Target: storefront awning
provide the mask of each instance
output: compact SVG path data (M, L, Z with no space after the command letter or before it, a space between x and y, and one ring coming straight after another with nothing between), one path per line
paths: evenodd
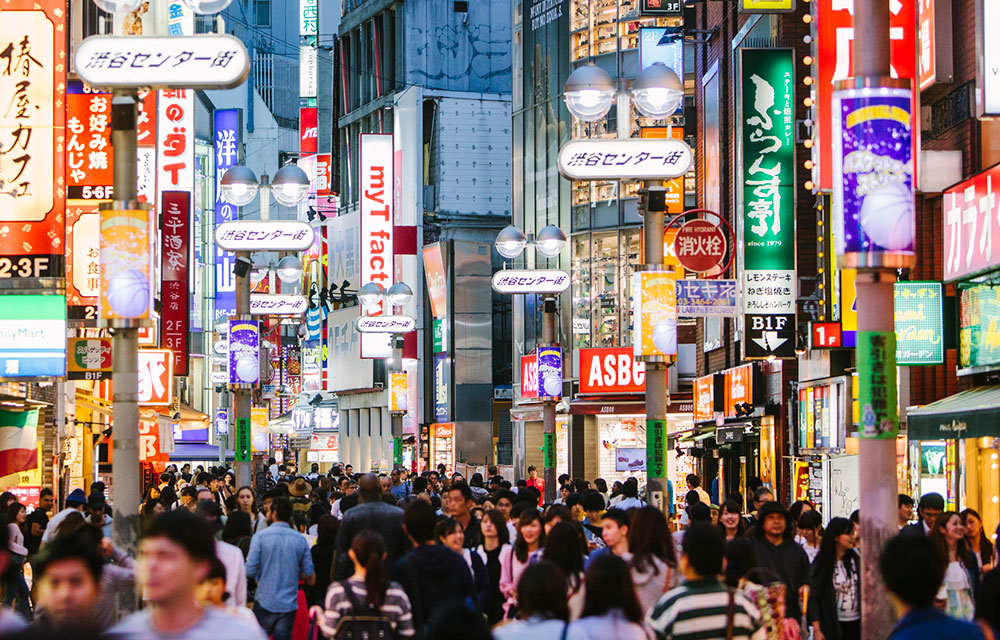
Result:
M907 409L907 435L910 440L933 440L1000 436L1000 386L985 386L971 389L942 399L924 406Z
M175 451L169 454L169 462L219 461L219 450L217 445L205 444L187 444L177 443L175 446ZM234 452L231 450L225 450L225 456L226 460L230 461L234 460Z
M576 415L645 415L646 411L644 394L633 394L631 395L607 395L579 396L569 403L569 413ZM672 399L667 408L667 414L691 413L694 405L690 399L681 398L679 399Z

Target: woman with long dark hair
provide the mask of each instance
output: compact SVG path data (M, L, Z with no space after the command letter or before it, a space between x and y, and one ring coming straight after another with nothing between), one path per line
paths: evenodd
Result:
M11 559L11 565L6 573L3 588L3 606L9 606L13 604L16 611L26 617L30 617L31 607L29 590L24 575L24 564L28 554L27 549L24 545L24 523L27 517L25 506L16 500L8 505L4 511L4 517L8 531L8 541L7 546Z
M317 537L316 542L310 550L315 570L316 580L314 585L306 590L308 605L321 605L323 601L332 578L332 569L336 551L335 544L341 521L327 513L319 518L316 525Z
M545 546L541 557L558 566L567 579L567 597L570 620L574 620L580 617L584 603L584 557L586 546L581 524L575 522L564 521L554 524L546 536Z
M980 576L989 571L996 565L997 555L992 543L983 530L982 519L978 512L971 508L967 508L960 513L966 528L966 539L970 552L975 556L979 569Z
M386 555L385 545L382 536L375 531L363 530L354 537L348 554L354 565L354 574L347 580L331 583L326 595L325 604L317 616L318 624L325 635L336 638L340 630L338 624L344 616L365 615L366 611L355 611L359 608L376 611L387 620L398 637L413 637L415 633L410 602L403 588L397 582L389 582L383 562Z
M252 535L250 516L244 512L240 511L232 511L228 517L221 533L222 541L240 548L245 560L249 552L249 548Z
M746 536L747 524L739 504L736 500L730 498L725 501L721 507L718 526L724 530L727 541Z
M945 562L947 567L939 598L944 600L944 609L948 616L962 620L972 621L975 611L975 603L979 585L979 568L975 557L969 550L967 542L964 521L959 513L952 511L947 511L938 515L928 536L938 550Z
M678 578L676 555L666 516L656 507L646 506L634 511L628 531L628 548L632 556L628 562L632 579L642 612L648 611L665 592L677 584Z
M815 640L856 640L860 638L860 558L855 548L855 526L849 519L837 517L832 519L828 525L812 567L808 605L807 618L813 629Z
M259 531L267 527L266 515L259 511L256 494L252 488L244 485L237 490L235 495L238 510L248 513L250 516L252 533L255 534Z
M462 557L469 569L475 589L477 602L481 608L488 597L489 591L489 581L485 565L479 555L464 547L465 537L464 527L455 519L449 517L439 521L435 530L435 535L439 544L450 549Z
M525 568L521 574L516 591L518 595L518 616L516 621L496 628L493 633L494 640L514 640L555 639L564 637L567 631L569 615L566 596L567 586L565 576L559 568L547 560L540 560Z
M501 568L512 552L512 548L509 542L508 531L504 516L498 509L490 509L485 511L484 515L480 522L480 528L483 543L473 550L478 554L486 569L489 590L485 601L482 605L490 626L496 624L502 617L503 613L502 606L505 599L500 589Z
M534 508L524 509L518 520L517 526L518 534L513 546L513 552L508 555L501 568L500 589L506 600L504 607L504 619L512 619L517 615L518 597L518 587L521 575L530 562L532 558L544 544L544 531L540 512Z
M586 597L582 617L570 624L568 640L603 640L610 637L619 640L650 640L654 637L643 624L643 611L633 588L629 564L614 554L601 554L591 562L585 578Z

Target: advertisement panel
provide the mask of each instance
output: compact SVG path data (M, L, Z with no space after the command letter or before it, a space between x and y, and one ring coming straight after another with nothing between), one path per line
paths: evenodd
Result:
M796 0L740 0L740 11L746 13L791 13L795 11L796 7Z
M616 471L621 472L625 472L646 471L646 456L647 452L645 447L639 448L622 448L620 447L615 449L616 463Z
M5 140L5 155L10 158L0 166L0 223L6 230L0 252L0 277L35 278L63 276L65 190L62 182L65 172L64 138L65 134L66 34L66 3L54 0L12 0L4 3L3 18L0 22L0 48L6 59L5 71L0 77L0 100L7 106L0 117L0 139Z
M1000 332L997 328L997 320L1000 316L1000 287L986 282L959 287L960 318L959 323L959 368L994 367L1000 365Z
M250 438L251 450L253 454L266 454L268 451L269 440L268 435L268 411L267 407L255 406L251 408L250 429Z
M447 314L447 283L442 252L441 243L433 243L423 247L424 270L427 288L433 314L435 318L444 318Z
M740 49L741 113L742 221L743 285L742 290L745 338L741 341L746 359L794 358L796 279L795 228L794 67L793 51L784 49Z
M727 316L738 315L737 298L737 280L710 280L678 279L677 284L677 316Z
M1000 165L996 165L977 175L945 191L943 202L943 245L944 253L943 274L946 282L977 274L1000 265ZM994 181L997 185L997 192L992 191Z
M693 421L696 423L709 421L715 419L714 400L714 375L709 375L694 379L693 387L693 398L694 402L693 411Z
M549 399L559 399L562 395L562 352L560 347L556 346L539 347L537 359L538 394L540 398Z
M69 319L91 321L89 325L93 326L97 317L98 298L100 291L100 215L97 202L69 201L66 210L66 279L67 311Z
M215 166L215 182L214 227L218 227L237 218L238 208L224 200L219 187L221 179L229 168L239 163L242 132L240 113L238 109L226 109L213 111ZM235 262L235 253L221 248L216 242L215 247L215 309L213 323L236 314L236 282L233 266Z
M837 378L828 381L804 383L798 389L798 414L797 421L798 445L800 449L841 449L844 445L847 427L847 378Z
M113 196L110 188L113 184L113 165L114 153L111 144L111 93L71 93L66 96L67 119L66 124L66 175L67 195L69 199L109 199Z
M392 189L394 183L393 144L392 134L362 134L361 139L360 162L361 194L361 286L373 281L387 289L394 283L394 262L393 249L394 209ZM364 335L361 342L362 358L390 357L391 353L388 335ZM373 305L361 305L363 315L369 316L386 315L383 299Z
M853 21L853 0L823 0L816 3L815 28L816 50L813 113L813 181L821 191L831 191L834 187L833 129L836 119L833 107L833 86L835 81L848 79L852 74L854 36ZM916 79L916 19L916 0L899 0L890 4L890 58L893 77ZM911 114L916 103L917 90L915 85L912 91ZM913 158L917 155L917 136L913 136Z
M433 364L433 393L434 415L435 420L442 422L447 421L450 415L450 375L449 360L447 354L435 354Z
M300 134L300 152L304 154L316 154L318 147L318 138L317 107L308 107L306 108L300 108L300 122L299 126Z
M153 295L151 283L152 273L150 210L101 210L100 215L101 220L100 263L101 278L100 299L100 317L105 320L122 319L145 319L150 317Z
M191 209L190 192L182 191L164 191L162 195L161 212L161 293L162 307L160 327L161 331L161 345L174 353L174 375L186 376L188 372L188 361L187 344L190 321L189 284L189 269L190 251L189 246Z
M643 393L645 389L645 362L634 359L632 347L614 347L610 348L601 348L579 349L580 373L579 382L581 394L596 393ZM524 379L522 374L522 390Z
M392 371L390 374L390 412L406 413L408 405L408 383L406 371Z
M894 289L894 315L896 338L896 361L898 365L931 365L944 363L944 334L942 284L937 282L912 282L895 282Z
M69 338L67 352L67 379L74 380L95 380L110 379L112 371L112 340L108 338Z
M881 332L859 331L858 338L857 352L860 409L861 413L858 433L860 438L885 439L895 439L899 432L897 396L896 365L894 358L896 347L895 332Z
M172 389L173 363L172 352L166 350L138 349L138 405L143 406L169 406L172 401Z
M538 398L538 378L537 355L521 356L521 374L520 378L521 384L521 398Z
M13 379L59 377L66 373L66 320L65 295L19 295L11 292L0 296L0 360L3 366L0 370L0 379Z
M255 384L259 382L260 367L259 360L260 337L259 332L259 323L255 320L250 321L233 319L229 321L228 360L229 384Z
M633 273L633 329L634 343L633 350L635 356L674 356L677 352L676 301L676 276L671 272L658 272L648 271Z
M737 417L736 405L745 404L753 405L753 382L754 364L746 364L724 371L724 378L725 383L724 392L724 405L723 412L726 417Z
M977 109L979 117L1000 114L1000 43L996 37L997 30L1000 26L1000 5L993 0L977 0L976 4L978 12L977 36L979 68L978 72Z

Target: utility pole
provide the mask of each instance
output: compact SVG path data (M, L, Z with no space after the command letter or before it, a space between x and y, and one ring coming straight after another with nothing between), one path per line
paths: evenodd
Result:
M391 432L393 440L393 469L397 469L401 468L403 463L402 452L403 416L404 412L398 411L391 411ZM402 355L404 343L404 337L401 335L392 335L392 372L400 372L406 375L402 365ZM391 395L393 391L390 372L390 408L392 408Z
M134 558L137 554L139 527L139 504L141 500L141 472L139 458L138 359L138 330L141 320L116 319L107 321L112 329L113 389L113 455L112 462L114 514L112 532L114 545ZM136 210L145 207L137 202L137 98L135 93L115 93L112 102L111 125L111 142L114 149L113 176L115 200L106 207L118 210ZM119 615L135 611L139 604L134 590L121 590L118 595L116 604Z
M645 363L646 393L646 424L647 476L646 503L659 509L665 514L669 513L669 493L667 489L666 450L666 417L669 400L667 381L669 357L661 356L639 356ZM644 183L639 212L643 217L644 263L636 269L640 271L663 271L667 269L664 264L664 238L665 234L666 190L661 184ZM641 336L633 336L633 342L641 340Z
M557 495L556 462L556 401L551 398L546 398L543 404L543 466L544 494L543 498L545 503L552 504L555 500ZM558 347L556 324L556 297L547 295L543 297L542 342L539 346L539 354L543 347ZM543 393L543 381L539 372L538 379L539 396Z

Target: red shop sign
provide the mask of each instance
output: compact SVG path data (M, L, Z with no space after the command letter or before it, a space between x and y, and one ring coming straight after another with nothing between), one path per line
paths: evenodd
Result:
M678 230L674 240L674 253L679 262L688 270L699 273L704 273L724 263L727 248L726 235L719 226L707 220L696 219L686 222Z
M632 347L579 349L580 374L580 394L595 393L640 393L645 391L645 363L635 360Z
M989 169L947 190L944 195L943 211L944 281L951 281L980 272L1000 264L1000 174L1000 164ZM998 191L992 190L995 183Z
M537 355L521 356L521 398L538 398Z
M300 152L304 154L313 154L317 152L318 146L318 134L317 111L316 107L300 108Z
M185 191L164 191L162 195L162 296L163 306L161 320L161 345L172 352L174 375L186 375L188 362L187 345L190 315L188 276L189 270L190 193Z

